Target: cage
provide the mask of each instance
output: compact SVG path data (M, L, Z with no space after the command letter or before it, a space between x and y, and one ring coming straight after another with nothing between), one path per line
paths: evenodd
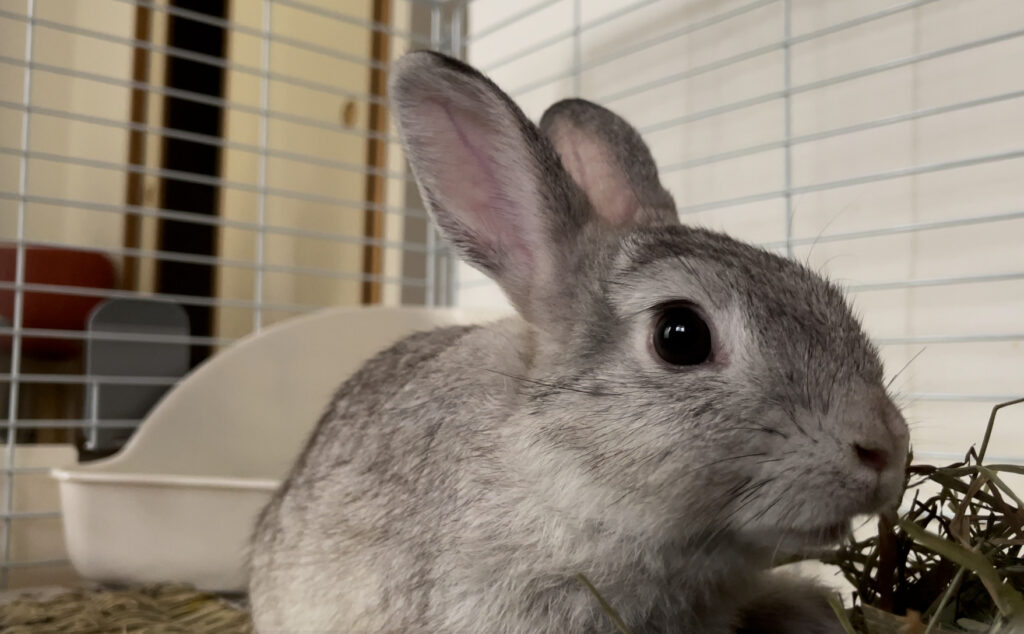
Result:
M111 454L121 447L152 406L191 369L243 337L288 318L331 305L449 305L453 300L451 263L426 220L387 117L384 89L389 63L408 48L450 48L452 8L421 2L77 2L5 2L0 10L2 26L0 142L3 261L5 488L0 566L6 584L16 588L71 574L63 553L58 501L45 484L47 466Z
M913 429L915 457L942 461L959 457L979 436L991 405L1020 396L1024 379L1024 123L1024 5L1016 0L545 0L517 3L498 0L100 0L4 0L0 5L0 137L0 311L3 315L5 436L0 574L7 588L73 580L64 555L59 508L46 475L48 467L116 452L160 397L193 368L247 335L303 313L338 305L501 307L506 303L493 283L452 256L429 223L387 115L386 82L390 64L405 51L430 47L470 61L506 90L534 120L557 99L580 95L615 110L641 130L685 221L719 229L824 271L846 289L879 348ZM992 445L999 462L1024 465L1022 414L1008 411ZM126 311L127 317L96 319L103 308Z

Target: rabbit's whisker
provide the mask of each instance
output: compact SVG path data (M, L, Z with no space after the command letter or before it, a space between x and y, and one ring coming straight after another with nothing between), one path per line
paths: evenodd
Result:
M761 519L777 505L782 501L785 491L782 491L773 501L773 502L765 507L757 513L751 518L751 522L757 521Z
M885 385L885 389L888 391L895 381L916 359L920 357L927 348L928 347L923 347L907 361L901 369L895 373Z
M772 477L761 481L756 485L739 494L737 502L741 507L754 498L758 491L775 480L776 478Z
M704 539L700 543L694 550L699 553L714 543L715 538L716 538L727 529L732 527L732 519L743 509L742 505L738 505L724 517L720 519L718 527L713 531Z
M773 477L756 482L752 485L745 484L739 488L737 495L737 500L733 509L726 515L718 520L718 527L702 540L696 549L699 553L713 543L716 537L729 528L733 527L733 520L738 513L744 509L747 502L750 499L762 488L777 479ZM749 479L745 482L749 483Z
M825 394L826 401L825 406L825 417L832 411L833 397L836 392L836 388L842 366L838 366L832 371L830 383ZM823 415L818 418L819 431L823 431L822 423Z
M817 440L806 431L799 423L795 414L791 411L787 412L789 420L798 431L812 441L813 444L817 444Z
M751 482L753 478L748 476L741 482L728 491L729 497L734 497L740 494Z

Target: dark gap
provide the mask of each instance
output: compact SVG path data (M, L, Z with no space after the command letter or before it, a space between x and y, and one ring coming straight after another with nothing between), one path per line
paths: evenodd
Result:
M157 287L160 292L193 296L213 297L215 289L215 267L207 264L160 261L157 268ZM225 74L222 68L190 60L167 57L165 84L168 88L219 98L224 98ZM219 147L185 140L163 138L162 168L209 177L220 177L221 159ZM223 107L167 96L164 101L164 124L166 128L222 137ZM225 58L227 36L225 29L174 15L168 15L168 46L221 58ZM160 224L159 247L161 251L208 256L216 256L217 230L216 226L163 219ZM163 178L161 190L161 208L211 216L218 215L219 189L216 185L185 182L172 178ZM172 0L170 4L175 7L219 18L227 18L228 0ZM190 318L192 336L212 336L213 308L206 306L184 306ZM193 345L190 362L195 366L211 354L210 345Z

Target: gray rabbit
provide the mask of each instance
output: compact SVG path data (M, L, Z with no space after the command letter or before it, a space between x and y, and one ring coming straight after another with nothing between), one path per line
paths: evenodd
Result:
M631 126L601 106L577 99L554 104L535 127L495 84L463 63L432 52L416 52L396 62L389 87L400 135L427 208L462 257L497 281L519 314L486 326L452 327L412 335L376 356L339 389L288 478L257 522L251 559L251 603L258 632L612 632L616 626L577 576L585 574L633 632L807 633L842 631L818 587L765 572L775 554L834 542L846 532L853 516L896 504L902 489L909 436L902 416L886 393L881 362L838 289L799 264L710 231L682 226L646 146Z

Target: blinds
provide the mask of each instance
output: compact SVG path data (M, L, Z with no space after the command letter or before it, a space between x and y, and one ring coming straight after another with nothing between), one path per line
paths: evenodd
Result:
M684 222L710 226L809 263L844 286L882 353L911 425L916 457L939 461L961 457L971 443L979 443L992 405L1024 394L1024 168L1024 72L1024 4L1011 0L937 0L846 2L827 0L724 0L720 2L549 0L514 5L496 0L474 0L469 9L468 56L514 96L533 119L559 98L578 95L610 107L637 125L649 143ZM1018 463L1024 458L1024 410L1009 408L1001 413L990 459ZM459 300L469 306L497 301L495 287L469 268L460 273Z

